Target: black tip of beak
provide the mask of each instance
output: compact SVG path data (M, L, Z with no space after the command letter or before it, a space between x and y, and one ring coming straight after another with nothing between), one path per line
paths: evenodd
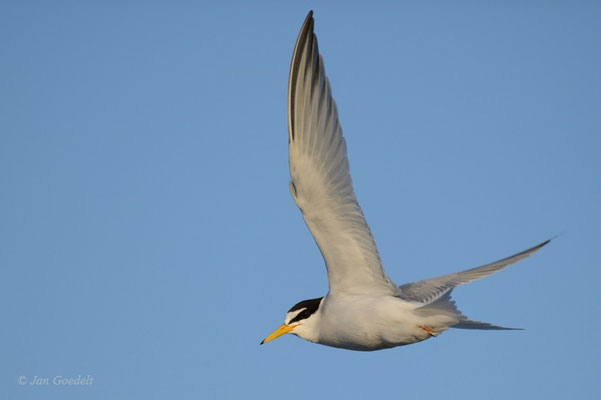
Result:
M264 340L262 340L260 344L261 345L263 345L264 344Z

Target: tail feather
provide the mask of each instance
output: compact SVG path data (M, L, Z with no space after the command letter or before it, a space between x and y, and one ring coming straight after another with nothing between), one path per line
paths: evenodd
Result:
M452 328L463 329L486 330L524 330L521 328L515 328L505 327L493 325L489 323L465 319L457 324L450 327Z
M452 290L449 291L431 303L419 307L415 310L418 315L425 318L434 317L443 317L446 322L444 327L436 327L439 329L455 328L460 329L487 330L523 330L520 328L503 327L480 321L471 320L459 310L451 296Z

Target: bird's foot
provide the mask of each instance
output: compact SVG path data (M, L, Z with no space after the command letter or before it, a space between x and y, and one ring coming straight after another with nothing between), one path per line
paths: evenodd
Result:
M426 333L427 332L430 337L436 337L437 335L437 333L432 330L433 329L428 326L424 325L419 325L419 328L423 329Z

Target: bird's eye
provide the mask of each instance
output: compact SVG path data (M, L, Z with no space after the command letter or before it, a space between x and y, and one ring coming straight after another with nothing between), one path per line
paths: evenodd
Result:
M300 321L309 317L310 315L310 314L307 310L303 310L294 317L290 322L290 323L294 323Z

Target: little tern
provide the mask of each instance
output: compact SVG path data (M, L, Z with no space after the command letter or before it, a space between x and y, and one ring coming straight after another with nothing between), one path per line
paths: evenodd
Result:
M325 261L330 289L326 296L298 302L286 313L284 323L260 343L266 343L288 332L313 343L351 350L372 351L415 343L438 335L449 328L496 330L507 330L511 329L469 319L459 311L451 297L452 290L459 285L483 278L529 256L547 244L549 240L514 255L486 265L443 276L397 286L384 272L374 240L354 193L351 180L345 142L314 31L313 14L311 10L303 23L294 48L290 69L288 93L288 109L290 192L318 246Z

